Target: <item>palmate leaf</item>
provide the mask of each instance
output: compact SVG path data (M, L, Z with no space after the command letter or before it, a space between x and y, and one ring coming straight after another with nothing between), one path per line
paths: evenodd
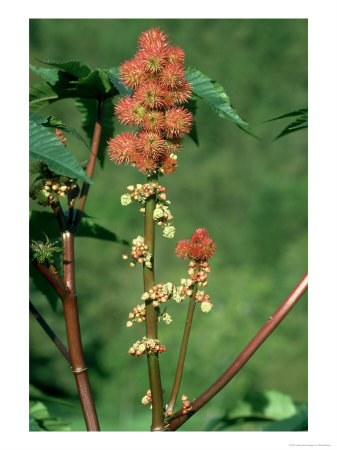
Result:
M37 112L43 107L58 100L66 98L107 98L112 96L118 94L117 88L109 81L108 70L102 69L97 69L93 70L83 63L79 61L71 61L62 63L55 61L40 61L46 64L55 67L55 69L45 68L41 68L31 65L30 68L44 79L45 83L39 83L30 87L30 111Z
M112 98L109 98L104 101L103 111L102 130L98 154L98 158L103 168L106 155L107 140L111 137L113 137L114 130L113 117L113 105ZM90 141L93 137L93 133L97 116L97 110L98 104L96 99L77 99L75 104L81 115L82 127Z
M131 88L127 88L121 81L119 75L119 69L117 68L113 68L109 69L108 74L110 80L117 89L119 91L120 95L124 96L132 94L133 90Z
M248 127L248 123L241 118L233 107L231 106L229 98L222 86L212 80L197 69L193 68L187 68L186 75L187 80L192 84L192 90L195 95L203 100L212 107L212 108L220 117L231 121L242 127L243 127L244 131L248 131L245 128Z
M78 86L83 87L91 91L96 94L95 97L98 98L102 97L107 98L105 97L110 97L119 93L114 85L110 83L110 82L107 70L98 69L93 71L86 77L73 82L72 83Z
M62 122L62 120L52 115L47 117L47 118L36 115L33 116L35 117L34 121L39 124L47 128L59 129L60 130L65 131L71 134L78 139L90 150L90 148L87 143L86 141L78 131L72 127L67 125Z
M290 133L301 129L308 128L308 108L303 108L298 110L287 113L269 120L267 122L273 121L289 117L293 117L298 116L296 120L292 122L283 129L282 132L273 140L276 140L283 136L284 136Z
M71 431L70 425L66 422L59 418L55 418L51 417L47 408L42 402L38 401L29 401L29 417L30 431Z
M84 171L79 163L69 151L64 146L56 135L50 132L38 121L41 119L30 112L29 129L29 143L30 157L38 161L43 161L48 165L49 169L59 174L73 178L78 178L91 184L93 183Z
M193 117L193 122L190 133L188 135L193 141L196 145L199 145L199 141L198 137L196 124L195 120L195 116L197 111L197 100L196 96L193 96L188 102L185 107L192 113Z
M307 411L304 404L296 405L289 396L280 392L267 390L265 391L248 393L243 400L241 400L233 407L228 408L224 416L211 420L207 426L206 431L216 431L227 430L231 431L243 429L248 430L283 431L294 431L306 428L305 419L307 419Z
M78 79L84 78L88 76L92 71L87 65L80 61L73 61L65 62L61 63L53 60L40 60L40 62L44 63L44 64L59 68L70 75Z
M63 73L62 72L58 70L53 68L37 67L31 64L29 66L31 70L41 77L43 79L52 85L56 84L60 79L60 73Z
M303 403L298 405L296 414L295 414L288 418L281 420L271 422L263 426L263 431L308 431L308 408L307 404Z
M46 394L38 388L32 384L29 384L29 396L30 400L40 401L44 402L48 402L65 406L72 407L71 403L67 402L62 399Z
M53 213L41 211L30 211L30 239L39 240L43 237L42 230L51 239L55 239L59 238L59 228L57 222ZM86 216L82 216L79 228L76 233L76 237L87 237L114 242L125 245L129 245L128 241L118 237L115 233L99 225L91 218Z
M46 118L42 118L42 122L39 122L40 124L47 128L59 129L60 130L65 131L71 134L78 139L91 151L89 146L86 141L78 131L72 127L68 125L66 125L58 118L54 116L49 116Z

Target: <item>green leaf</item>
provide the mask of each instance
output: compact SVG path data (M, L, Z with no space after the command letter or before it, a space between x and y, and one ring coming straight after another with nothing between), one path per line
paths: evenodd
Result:
M92 180L86 174L79 163L69 151L64 146L56 135L51 133L44 127L36 122L36 116L30 113L29 130L29 142L30 156L37 161L43 161L48 165L49 169L61 175L62 175L74 178L79 178L88 183L93 184Z
M44 431L41 427L40 429L38 422L34 418L30 416L29 419L29 431Z
M119 238L116 234L97 224L91 219L86 217L82 217L80 225L76 234L77 236L95 238L97 239L120 243L120 244L129 245L129 242L123 239Z
M287 113L277 117L270 119L265 122L268 122L273 121L288 117L292 117L300 115L307 115L308 113L308 108L305 108L301 109Z
M242 119L231 105L229 98L223 87L206 76L198 70L194 68L188 68L186 74L186 78L192 85L193 93L210 105L215 112L222 118L229 120L241 126L248 126L247 122Z
M54 66L62 70L46 68L41 68L30 65L30 69L47 81L36 84L30 87L30 111L35 112L55 101L67 98L93 98L97 99L102 97L106 98L118 94L116 87L110 82L107 70L98 69L93 71L87 66L81 62L77 61L62 63L54 61L41 61L46 64Z
M30 211L30 239L41 239L41 235L42 231L47 234L50 239L59 238L59 229L53 213L38 211ZM128 241L120 238L113 232L99 225L91 218L82 216L81 222L76 234L77 237L89 237L119 243L125 245L129 245Z
M30 431L72 431L68 423L59 418L55 418L51 417L47 408L42 402L36 401L30 401L29 414Z
M43 83L39 83L34 85L30 87L29 94L29 103L31 112L38 112L42 108L62 98L68 97L65 89L57 92L49 83L45 82Z
M226 419L234 419L251 416L256 417L275 420L287 418L296 413L296 408L294 403L290 396L277 391L266 391L268 390L260 392L250 392L233 408L228 411L226 415Z
M97 69L92 72L86 77L73 82L75 84L86 88L94 93L96 98L112 96L118 94L116 87L112 84L110 82L107 70Z
M301 129L308 128L308 108L302 108L302 109L290 112L274 118L267 121L265 122L268 122L285 118L290 117L299 116L296 120L285 127L282 131L274 140L276 140L283 136L284 136L290 133Z
M195 143L198 147L199 141L197 131L195 119L195 117L197 110L197 99L194 95L188 102L186 106L187 109L192 113L193 117L193 124L190 132L188 135Z
M127 88L120 80L119 73L119 69L117 68L110 68L108 72L109 79L111 83L115 86L121 95L124 96L132 94L133 90L131 88Z
M106 150L108 139L113 136L114 131L113 116L113 105L112 98L109 98L104 101L103 111L102 130L98 154L98 158L102 167L103 167L107 151ZM77 99L75 104L81 115L82 127L91 142L92 139L97 116L97 109L98 105L97 100L91 99Z
M58 82L60 81L60 71L56 69L47 68L41 67L37 67L31 64L29 66L32 71L34 72L46 81L52 85L54 85Z
M49 116L46 118L42 118L42 119L39 123L45 127L48 128L58 129L64 131L65 131L71 134L78 139L91 151L91 150L87 143L80 133L77 130L70 126L64 124L61 120L54 116Z
M80 61L71 61L62 63L55 61L51 60L43 61L45 60L41 60L39 61L45 64L60 68L61 69L73 77L79 79L87 77L92 71L87 65Z
M269 423L262 428L263 431L308 431L308 405L303 403L297 407L297 413L290 417L285 419Z
M224 430L233 431L294 431L307 429L307 408L306 404L295 404L289 396L277 391L263 391L261 392L250 392L240 401L234 406L227 409L225 415L221 417L212 419L208 424L205 431L220 431Z
M46 394L39 389L35 386L31 384L29 384L29 396L30 400L41 401L46 401L52 403L58 404L70 407L72 407L72 404L56 397Z

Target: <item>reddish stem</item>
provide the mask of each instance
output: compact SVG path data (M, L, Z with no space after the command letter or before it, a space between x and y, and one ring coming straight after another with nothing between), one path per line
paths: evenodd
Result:
M83 353L80 328L75 285L74 262L74 236L72 232L67 231L61 234L62 238L63 252L63 281L69 294L63 302L64 314L66 325L66 329L72 369L74 374L82 407L83 414L88 431L100 431L97 415L92 395Z
M192 408L190 412L184 414L180 411L170 419L168 419L169 423L166 428L170 431L174 431L179 428L192 416L210 400L222 389L226 386L229 382L239 371L279 324L286 316L299 300L307 289L308 285L308 274L306 274L297 285L282 304L255 336L233 363L215 383L195 400L191 404Z
M97 158L101 136L104 101L103 99L99 99L98 106L96 122L95 124L93 137L90 156L86 172L89 178L92 178ZM81 218L83 213L90 186L90 183L83 182L81 194L77 209L75 222L73 227L73 231L76 231L80 223Z

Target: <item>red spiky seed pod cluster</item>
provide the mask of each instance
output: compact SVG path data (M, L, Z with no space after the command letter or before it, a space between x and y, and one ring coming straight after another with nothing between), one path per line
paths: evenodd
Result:
M196 261L206 261L212 257L216 249L216 245L213 241L209 236L207 231L202 228L198 228L194 234L191 239L191 241L185 240L178 242L175 250L178 257L185 259L192 259Z
M120 72L121 79L126 86L133 89L133 93L120 99L116 106L115 111L120 122L125 125L139 126L139 130L135 133L127 132L108 140L108 152L112 161L117 164L130 164L137 167L143 173L150 175L156 172L165 173L173 173L177 167L176 153L181 149L181 140L184 135L190 132L192 124L192 114L181 105L187 102L192 93L191 84L185 79L184 58L184 52L181 48L170 46L166 35L156 27L141 34L138 41L139 47L135 57L121 65Z

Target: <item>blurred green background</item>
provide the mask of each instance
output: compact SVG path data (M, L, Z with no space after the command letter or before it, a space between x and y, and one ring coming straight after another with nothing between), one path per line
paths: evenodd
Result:
M174 250L177 240L189 238L198 227L205 227L217 244L207 291L215 307L208 315L196 310L180 393L194 399L218 378L276 309L307 270L307 132L302 130L272 142L290 120L263 123L269 119L307 106L307 20L257 20L188 19L130 20L35 19L30 21L30 63L39 66L39 60L53 59L58 61L81 60L90 66L104 68L117 67L136 53L137 37L141 32L157 25L168 34L173 45L181 46L186 52L186 65L197 68L223 86L241 117L248 121L260 141L246 134L233 124L220 118L200 101L195 118L200 143L197 147L189 137L185 137L184 148L179 155L179 169L172 175L163 178L175 217L176 235L173 240L162 238L159 227L156 242L156 280L177 282L186 272L187 263L175 257ZM132 269L120 258L126 248L119 244L78 237L75 248L80 317L85 355L102 430L107 431L148 430L151 422L151 411L140 402L148 387L146 359L131 358L127 352L132 343L144 336L144 325L125 328L128 313L139 301L143 291L140 266ZM225 410L251 390L273 389L289 395L296 401L307 401L307 298L306 294L287 318L225 389L180 429L202 431L210 420L223 414ZM136 206L120 207L120 197L127 185L145 181L144 177L131 167L116 167L108 159L103 170L97 166L85 211L120 237L129 240L143 233L143 219ZM69 421L73 430L85 430L77 398L74 380L67 364L33 318L30 322L30 364L31 382L48 394L60 396L70 401L71 407L48 404L51 413ZM187 302L179 305L170 303L168 310L174 320L170 326L160 323L159 338L169 350L160 357L163 388L166 403L171 391L187 308ZM59 336L66 342L61 303L54 314L45 297L31 285L31 299ZM80 131L80 117L73 100L63 100L41 111L43 115L54 114ZM87 150L69 137L70 148L80 161L88 157ZM36 74L31 74L31 84L40 81ZM122 128L116 122L116 133ZM35 202L32 209L40 209Z

